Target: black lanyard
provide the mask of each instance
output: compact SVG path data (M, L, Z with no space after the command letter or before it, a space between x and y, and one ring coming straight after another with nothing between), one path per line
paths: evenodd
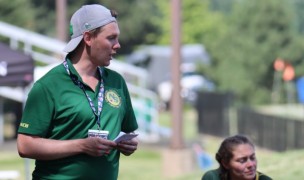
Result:
M93 102L92 100L86 92L84 86L84 84L75 76L71 75L68 65L67 61L65 60L63 63L64 66L68 74L71 78L74 83L80 88L81 88L86 96L86 97L93 112L97 118L97 120L96 122L98 126L98 130L100 130L100 117L103 105L104 97L104 85L102 76L103 72L103 69L99 67L98 68L100 75L101 79L99 80L101 81L99 90L98 95L98 112L97 112Z

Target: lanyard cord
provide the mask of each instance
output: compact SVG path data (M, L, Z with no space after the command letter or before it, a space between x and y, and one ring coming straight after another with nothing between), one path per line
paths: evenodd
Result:
M103 81L102 74L103 73L102 68L98 67L99 73L100 73L101 81L99 90L98 95L98 112L96 112L96 109L92 100L89 96L85 90L84 85L76 76L72 75L71 74L68 65L67 61L65 60L63 63L64 66L68 74L71 78L74 83L80 88L81 88L86 96L87 99L92 110L94 114L97 118L96 122L98 127L98 130L100 130L100 117L102 109L104 97L104 85Z

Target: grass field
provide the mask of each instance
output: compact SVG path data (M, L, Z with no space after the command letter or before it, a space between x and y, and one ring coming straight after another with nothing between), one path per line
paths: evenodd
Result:
M122 180L134 180L141 179L148 180L152 179L165 180L199 180L204 173L205 172L197 167L190 173L174 178L166 178L164 175L162 166L163 162L162 151L170 146L166 146L166 144L161 146L141 143L136 153L129 157L121 156L119 179ZM302 170L304 166L304 150L287 151L282 153L269 151L264 149L257 148L256 152L258 160L258 169L276 180L293 180L304 179L304 171ZM184 140L186 145L191 145L191 142L200 142L203 146L206 152L213 157L222 139L216 137L205 135L198 135L196 129L196 116L194 112L190 110L187 110L184 115ZM20 174L20 178L17 180L25 180L25 160L20 158L17 154L16 150L6 151L2 150L0 153L0 170L17 170ZM161 114L160 123L166 125L170 125L170 114L166 112ZM31 172L34 166L34 160L29 160ZM214 161L214 167L218 166Z

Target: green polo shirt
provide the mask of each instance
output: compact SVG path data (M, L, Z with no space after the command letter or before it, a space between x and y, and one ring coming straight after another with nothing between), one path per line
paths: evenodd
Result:
M76 85L71 79L63 65L62 63L51 70L34 84L28 96L18 132L50 139L65 140L87 138L89 129L97 129L96 119L83 90ZM117 150L113 150L109 155L100 157L92 157L86 154L82 154L57 160L47 161L36 160L36 165L33 174L33 179L88 179L92 180L99 179L103 179L112 180L117 179L119 166L119 158L120 154ZM105 90L101 116L101 129L109 131L109 139L113 139L118 135L120 131L131 132L137 129L138 127L132 106L129 93L125 81L117 72L104 68L103 74L103 78ZM97 110L98 96L100 81L94 92L90 87L85 85L85 91L90 97L94 103ZM82 81L81 78L69 60L67 60L70 72Z
M218 169L213 169L215 170L210 170L208 171L203 175L202 180L220 180L220 170ZM256 172L256 176L254 180L272 180L271 178L264 174L259 172Z

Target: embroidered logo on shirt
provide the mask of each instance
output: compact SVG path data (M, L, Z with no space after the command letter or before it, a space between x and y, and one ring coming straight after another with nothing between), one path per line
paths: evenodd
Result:
M116 91L112 90L109 90L105 92L105 98L108 103L113 107L117 108L120 107L121 103L121 99Z

